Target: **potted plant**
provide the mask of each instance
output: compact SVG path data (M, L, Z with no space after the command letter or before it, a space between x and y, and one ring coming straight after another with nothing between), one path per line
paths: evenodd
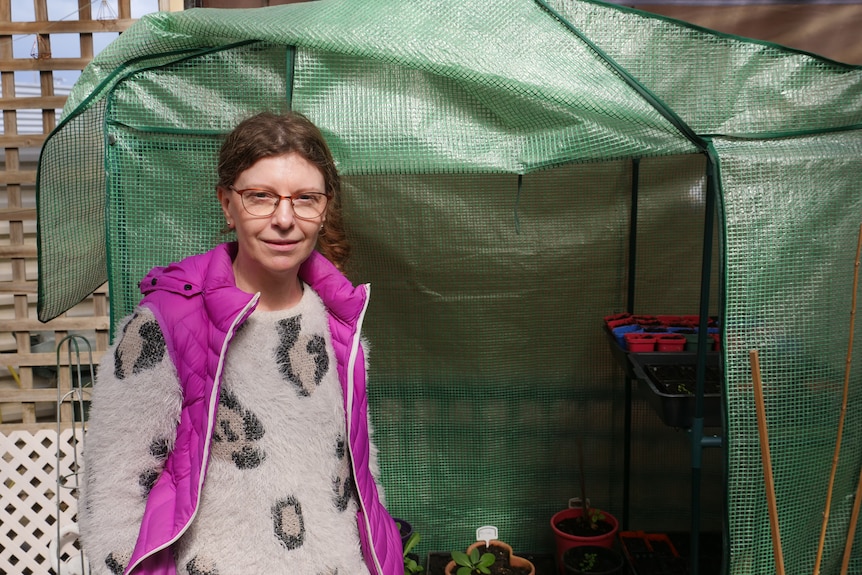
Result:
M409 539L413 533L413 528L411 524L407 521L403 519L397 517L393 517L393 521L394 520L399 531L402 543L402 547L406 546Z
M619 526L617 519L608 512L589 505L589 499L585 506L580 498L572 498L569 502L569 507L555 514L550 521L557 541L559 555L570 547L581 545L596 545L604 547L611 547L615 539Z
M493 526L485 526L477 529L477 541L468 547L466 552L458 551L451 551L452 560L445 566L445 575L535 575L535 567L529 560L515 555L511 546L497 539L497 528Z
M403 547L403 551L404 571L406 575L417 575L423 573L424 569L418 562L418 555L411 553L412 549L420 542L421 538L419 534L411 530L411 533L408 538Z
M494 564L496 557L493 553L485 552L480 555L479 549L475 546L471 546L468 553L455 550L451 552L452 560L456 565L456 571L457 575L471 575L481 573L490 574L490 567Z
M623 573L624 561L623 556L614 549L588 545L569 548L563 555L562 562L565 575L619 575Z
M615 517L606 511L590 506L590 502L586 495L585 481L583 467L583 453L582 442L578 441L581 493L581 498L573 498L569 500L569 507L553 515L551 519L551 526L555 536L557 551L557 560L562 565L564 552L573 547L590 545L609 548L613 546L619 527L619 523Z

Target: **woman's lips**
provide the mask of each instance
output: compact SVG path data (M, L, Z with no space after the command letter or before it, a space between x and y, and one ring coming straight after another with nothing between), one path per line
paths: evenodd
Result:
M265 243L272 249L282 251L288 251L294 248L300 242L289 240L265 240Z

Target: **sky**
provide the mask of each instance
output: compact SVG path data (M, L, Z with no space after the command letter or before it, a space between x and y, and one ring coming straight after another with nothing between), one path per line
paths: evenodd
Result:
M50 34L52 56L56 58L76 58L81 57L78 34ZM48 20L53 21L78 19L78 0L47 0ZM113 19L117 17L117 0L91 0L91 12L93 18ZM35 35L13 36L13 57L18 58L30 57L35 43ZM35 20L33 2L17 1L12 3L12 21L26 22ZM139 18L145 14L158 11L158 0L131 0L132 18ZM55 84L63 86L71 86L80 75L80 71L58 71L54 73ZM96 54L117 37L117 33L93 33L94 50ZM16 83L39 83L38 72L16 72Z

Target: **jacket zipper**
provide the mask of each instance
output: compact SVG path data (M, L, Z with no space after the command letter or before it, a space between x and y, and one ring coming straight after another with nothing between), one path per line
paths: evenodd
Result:
M351 467L355 478L357 476L352 449L352 444L350 435L352 427L353 405L354 388L355 384L354 375L354 370L361 344L361 329L370 299L371 284L364 284L365 297L352 339L347 369L347 387L348 395L346 405L346 413L348 440L347 445L350 453ZM362 515L367 536L371 555L374 562L374 566L378 574L383 574L382 566L378 556L373 533L369 521L369 516L364 504L365 500L360 492L359 481L354 481L359 503L362 509ZM369 451L371 438L369 433ZM366 394L367 392L367 377L366 379ZM370 417L370 413L365 416Z
M245 317L249 311L255 307L260 297L258 292L246 305L234 319L225 337L219 356L219 361L211 394L209 400L207 415L207 431L202 464L199 479L197 498L193 512L187 521L174 537L162 545L141 556L135 564L127 568L125 573L129 575L147 558L169 547L178 541L187 530L195 518L199 508L209 455L211 439L216 418L212 416L222 373L228 345L232 339L240 319Z

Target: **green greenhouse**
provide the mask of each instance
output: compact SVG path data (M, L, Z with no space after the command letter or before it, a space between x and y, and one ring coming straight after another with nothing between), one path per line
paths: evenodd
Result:
M38 169L39 314L43 322L60 315L108 281L113 322L131 311L139 300L138 282L148 270L226 241L215 191L215 156L223 137L241 119L259 110L298 110L322 128L344 179L344 214L353 249L347 275L373 287L365 332L370 345L370 400L388 506L422 534L421 553L465 548L481 525L494 525L515 550L547 555L555 550L550 518L582 494L620 520L622 530L690 533L693 558L698 558L698 532L720 531L722 571L734 575L776 573L777 555L772 536L779 524L783 564L792 573L862 571L862 537L855 535L856 495L862 464L862 362L853 359L859 234L862 217L862 69L772 44L717 33L612 4L583 0L323 0L258 9L198 9L145 16L95 58L75 86L59 125L45 143ZM672 421L608 327L607 316L692 316L700 334L717 325L717 342L700 335L698 351L682 354L696 376L685 422ZM705 380L712 366L721 373L718 397L706 397ZM756 389L763 389L763 421L756 410ZM761 445L767 423L770 467Z

